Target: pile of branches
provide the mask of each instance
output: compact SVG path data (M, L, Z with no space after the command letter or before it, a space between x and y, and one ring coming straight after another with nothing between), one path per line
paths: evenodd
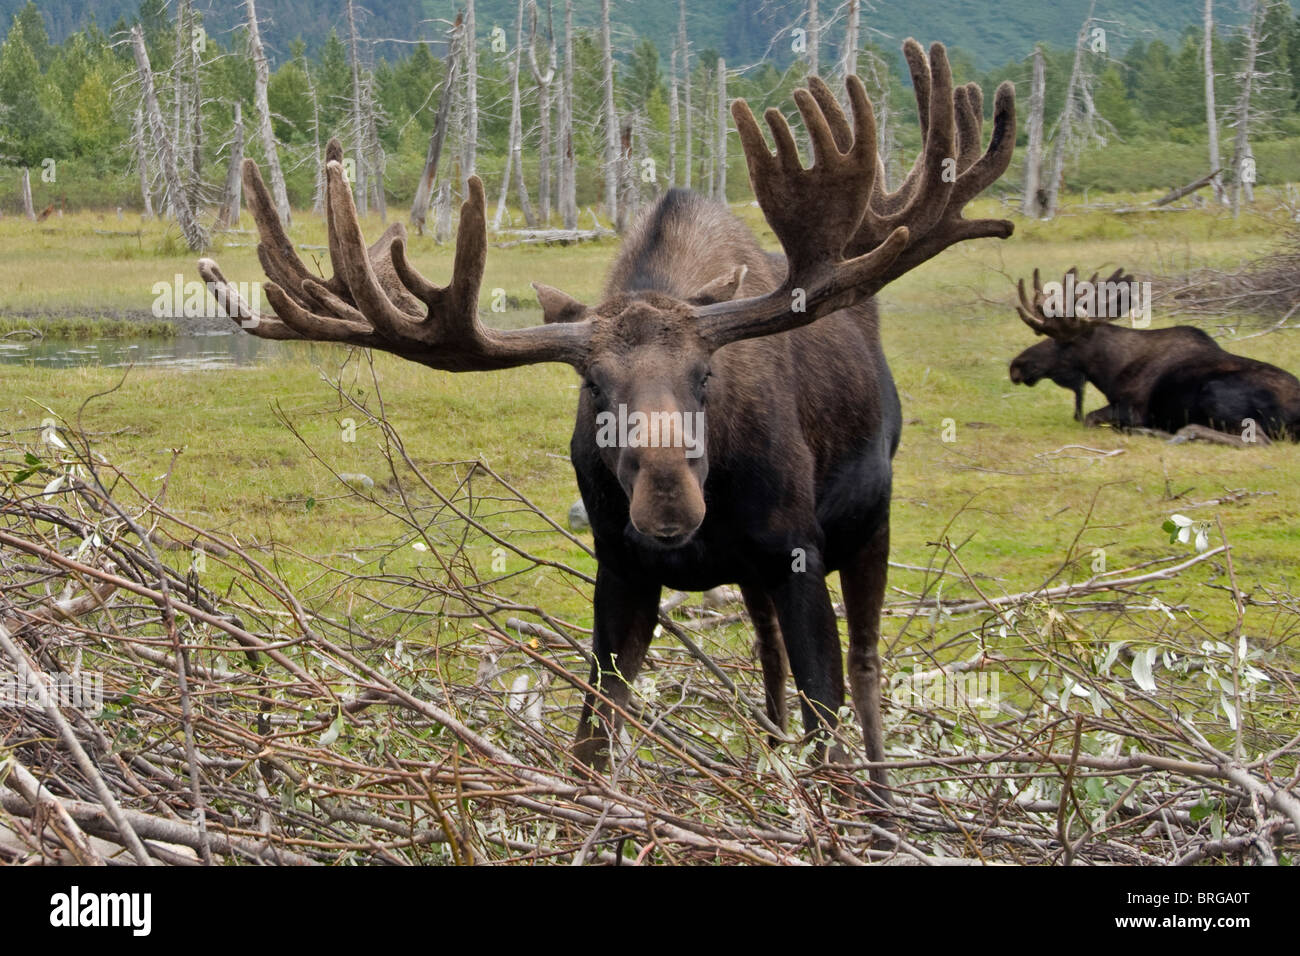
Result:
M1280 328L1300 309L1300 230L1293 228L1287 232L1277 250L1231 271L1204 268L1162 281L1156 297L1163 309L1171 314L1217 316L1247 314L1275 318Z
M580 569L536 553L559 543L589 568L586 548L483 462L417 463L381 416L373 416L392 471L383 487L340 482L398 529L384 552L325 559L212 534L170 510L67 427L0 438L0 690L0 861L98 864L597 863L621 865L704 862L783 864L1188 863L1217 859L1274 864L1300 850L1300 800L1294 795L1300 740L1268 717L1294 711L1296 672L1287 633L1227 646L1177 632L1153 589L1179 572L1124 573L1080 588L994 597L955 562L935 562L934 582L958 577L971 599L955 605L929 593L901 596L889 613L904 617L886 687L891 807L882 807L864 787L868 764L822 761L802 739L775 737L763 713L761 679L738 607L669 606L607 773L593 773L568 755L591 663L585 628L518 597L542 574L589 600L592 578ZM1112 652L1078 621L1091 614L1136 624L1168 648L1162 656L1123 644ZM904 647L908 627L961 621L937 657ZM1291 596L1235 590L1224 598L1294 616ZM310 567L307 585L291 588L276 570L292 559ZM848 710L836 743L844 755L863 753ZM425 562L409 573L391 568L414 549ZM1192 563L1202 569L1231 558L1225 546ZM488 571L494 553L508 555L507 571Z

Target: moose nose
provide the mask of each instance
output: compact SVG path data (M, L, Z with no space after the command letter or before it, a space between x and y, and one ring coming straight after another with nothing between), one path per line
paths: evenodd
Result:
M634 480L629 505L629 516L633 525L641 534L666 546L680 545L702 525L706 508L699 480L683 466L662 472L655 468L642 467Z
M1013 363L1010 367L1010 379L1012 383L1019 384L1024 381L1023 371L1018 363Z

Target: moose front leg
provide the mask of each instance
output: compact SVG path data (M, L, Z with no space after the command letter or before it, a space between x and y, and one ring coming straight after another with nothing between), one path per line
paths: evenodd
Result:
M1085 426L1090 427L1108 426L1123 429L1141 427L1143 423L1139 416L1135 415L1132 408L1126 404L1112 403L1090 412L1084 419Z
M616 709L625 708L630 698L630 685L642 665L657 621L661 586L636 579L622 577L602 564L598 567L594 599L593 652L595 657L589 682L597 694L588 693L584 701L574 748L576 758L597 770L603 770L607 764L611 743L622 723Z
M824 753L826 731L835 728L844 698L843 666L836 618L825 581L825 571L819 551L809 548L798 555L789 574L771 592L785 645L787 658L799 693L806 734L819 734L817 754Z
M879 655L880 619L884 601L888 568L889 534L888 511L863 548L852 557L840 571L850 638L848 673L854 703L861 723L866 754L869 761L879 763L885 759L880 689L881 667ZM888 803L887 776L884 768L872 768L873 795L880 802Z
M767 591L753 586L742 585L741 590L745 605L756 632L756 643L764 680L766 711L768 717L780 730L785 731L787 726L787 710L785 692L785 682L788 671L788 665L776 609ZM769 741L774 747L778 741L774 736L769 736Z

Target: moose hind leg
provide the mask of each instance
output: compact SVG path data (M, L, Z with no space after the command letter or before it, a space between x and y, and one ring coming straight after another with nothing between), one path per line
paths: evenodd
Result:
M864 547L854 554L841 570L841 582L849 628L848 676L855 707L861 723L867 759L875 764L885 759L881 710L881 668L879 655L880 617L884 599L888 564L889 528L887 515ZM888 801L887 776L884 768L872 768L870 775L879 796Z
M782 732L787 729L788 708L786 703L785 682L788 671L788 665L776 608L769 594L764 590L742 586L741 590L747 611L755 629L757 649L763 675L767 716ZM775 747L776 742L773 738L771 742Z
M596 693L588 693L584 701L573 753L582 762L599 771L607 765L611 743L621 725L617 710L625 708L630 699L630 685L639 671L651 641L658 614L660 586L628 581L602 566L598 568L594 599L593 651L595 659L589 681Z

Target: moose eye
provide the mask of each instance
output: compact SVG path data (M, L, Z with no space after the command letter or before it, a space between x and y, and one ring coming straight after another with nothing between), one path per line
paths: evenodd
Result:
M708 384L712 377L712 370L705 370L700 376L697 381L696 390L698 397L702 400L706 394Z

